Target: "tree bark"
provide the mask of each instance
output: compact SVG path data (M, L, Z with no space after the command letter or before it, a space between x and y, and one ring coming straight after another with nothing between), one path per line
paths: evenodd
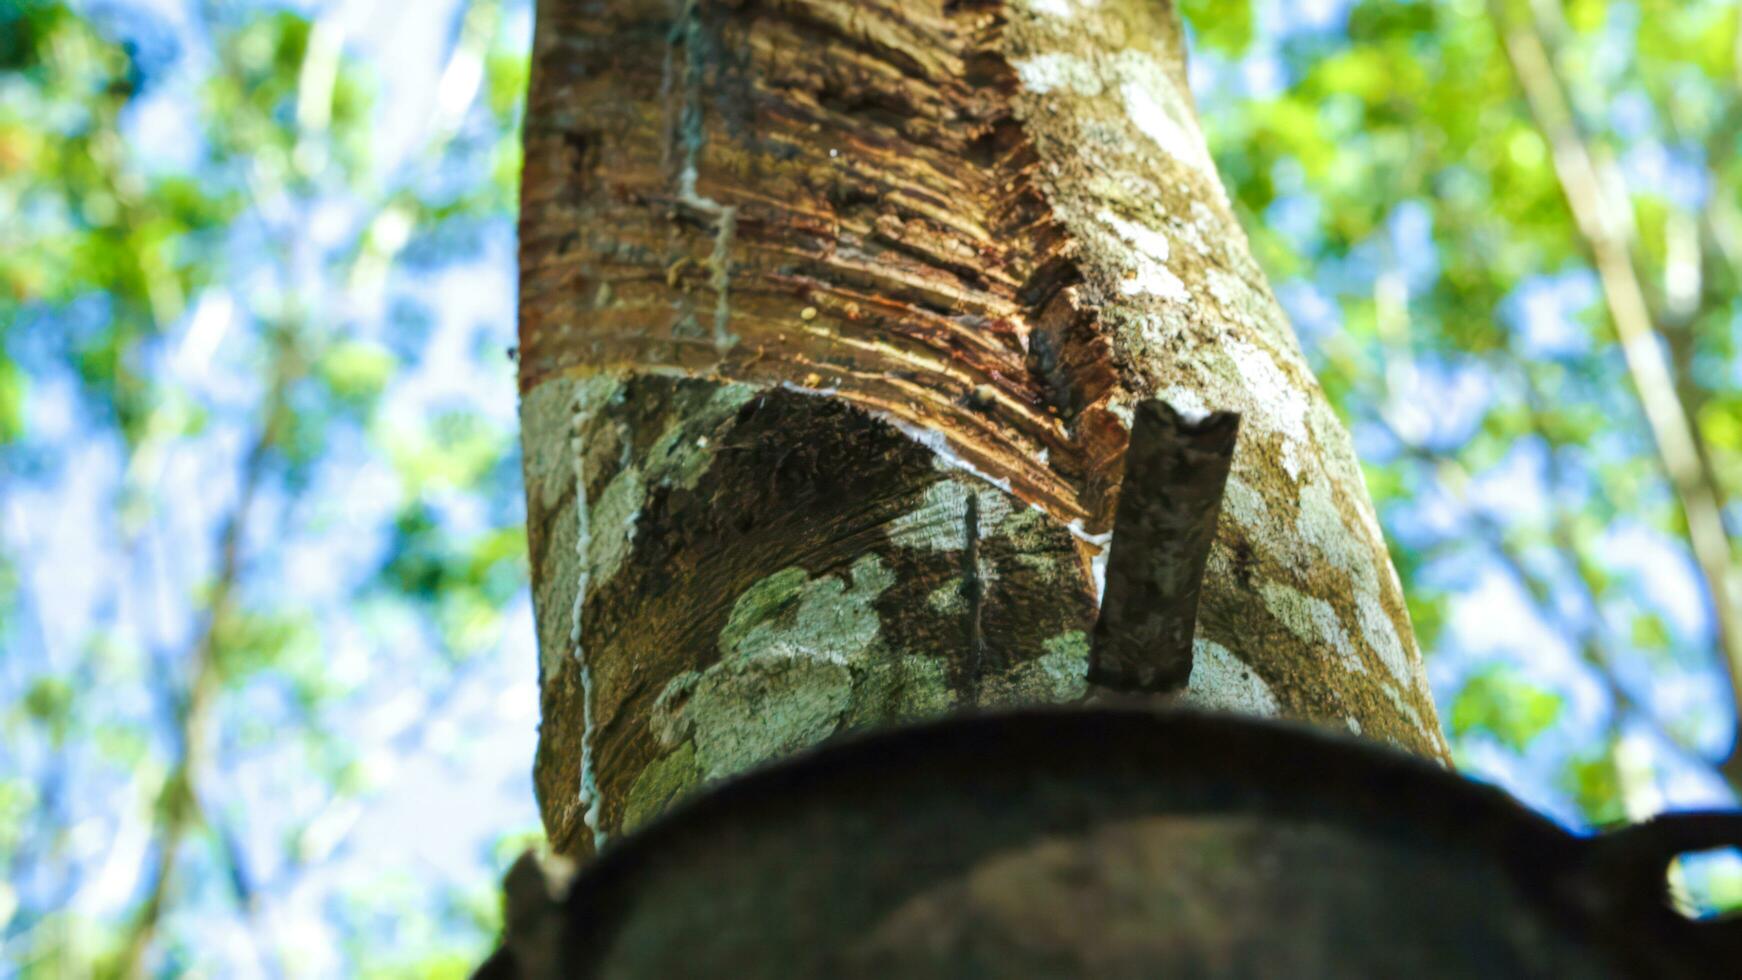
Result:
M1317 386L1229 208L1193 114L1177 16L1156 0L544 0L537 21L522 207L521 385L528 520L539 636L543 722L535 778L547 831L557 851L582 857L695 787L846 731L958 710L1080 700L1133 405L1159 395L1187 419L1222 409L1242 415L1240 438L1204 580L1187 702L1349 729L1444 761L1446 754L1403 599L1348 437Z

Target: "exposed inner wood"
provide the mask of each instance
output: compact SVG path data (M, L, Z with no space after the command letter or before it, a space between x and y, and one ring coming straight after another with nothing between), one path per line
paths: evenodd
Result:
M1015 73L996 50L999 20L979 5L817 3L689 4L658 17L658 4L549 4L540 38L561 48L540 58L541 73L562 72L561 85L542 80L529 118L523 258L522 387L576 366L668 371L824 391L945 436L959 457L1066 522L1101 533L1110 523L1110 475L1125 429L1106 406L1117 384L1109 350L1074 287L1080 280L1063 235L1035 181L1038 159L1014 117Z

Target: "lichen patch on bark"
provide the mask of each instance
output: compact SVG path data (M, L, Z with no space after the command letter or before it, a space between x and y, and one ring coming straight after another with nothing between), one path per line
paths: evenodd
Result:
M751 586L739 598L719 635L720 659L703 671L675 677L657 699L653 715L661 744L682 750L702 779L718 779L818 743L838 730L856 704L888 702L893 680L908 689L921 684L930 690L904 698L942 710L951 703L942 670L904 670L898 680L890 669L903 659L882 648L875 600L894 582L890 569L873 552L854 564L847 575L813 578L800 568L784 569Z
M608 837L658 811L689 788L804 747L843 730L925 717L971 703L1035 703L1080 687L1080 675L1060 658L1059 637L1086 629L1095 609L1078 543L1057 521L973 476L937 467L931 454L883 420L843 402L777 388L760 392L710 381L635 375L608 382L550 378L526 397L527 439L540 439L547 400L593 391L592 411L573 415L580 490L528 493L541 643L561 642L547 627L556 608L577 608L587 671L546 669L537 785L551 835L566 852L587 853L599 833ZM573 545L579 498L596 535L608 516L635 513L634 532L608 547L589 546L582 564ZM593 765L597 826L571 788L587 776L574 768L584 759ZM543 487L545 463L528 454L528 487Z

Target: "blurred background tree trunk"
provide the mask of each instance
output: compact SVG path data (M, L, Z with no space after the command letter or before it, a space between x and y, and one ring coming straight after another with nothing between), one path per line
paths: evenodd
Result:
M542 728L535 783L555 849L582 856L694 787L852 729L967 708L1079 700L1132 405L1158 395L1189 418L1215 409L1240 412L1244 423L1203 591L1188 702L1310 721L1446 758L1404 602L1347 435L1312 377L1233 216L1191 109L1178 17L1151 0L979 2L911 0L732 3L593 0L541 4L535 34L521 228L521 382L528 521L541 652Z
M1709 601L1717 644L1730 685L1733 704L1742 704L1742 606L1732 564L1733 547L1722 513L1723 497L1694 419L1702 405L1683 365L1679 379L1670 357L1688 357L1686 340L1679 344L1661 334L1635 254L1635 218L1614 158L1593 153L1568 100L1548 42L1562 27L1547 6L1536 2L1512 17L1502 0L1488 0L1509 63L1536 126L1550 149L1555 175L1585 249L1590 253L1627 369L1663 471L1673 489ZM1679 270L1671 269L1661 307L1692 307L1697 297L1679 298L1673 281ZM1742 758L1734 748L1723 769L1734 784ZM1675 257L1671 264L1689 265L1699 260ZM1700 275L1692 272L1693 287L1681 292L1697 292Z

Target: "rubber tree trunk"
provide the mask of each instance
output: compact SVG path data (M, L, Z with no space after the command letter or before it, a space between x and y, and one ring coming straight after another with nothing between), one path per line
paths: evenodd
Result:
M1158 0L544 0L539 4L523 189L520 383L543 716L535 778L547 831L557 850L582 857L695 787L850 730L957 710L1082 699L1089 635L1134 404L1159 395L1187 418L1222 409L1242 414L1241 435L1203 588L1187 700L1201 705L1304 719L1446 758L1403 598L1346 432L1320 392L1231 212L1190 106L1179 20Z

